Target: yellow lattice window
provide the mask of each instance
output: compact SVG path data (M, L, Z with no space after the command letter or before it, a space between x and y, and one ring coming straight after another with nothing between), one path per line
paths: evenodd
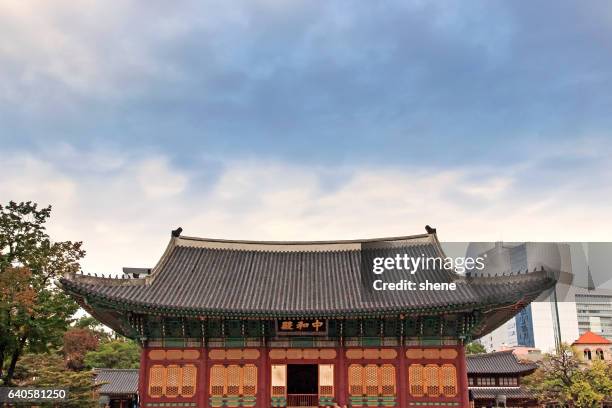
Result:
M423 366L420 364L410 364L408 372L409 386L410 394L416 397L420 397L424 396L424 381Z
M395 395L396 391L396 384L395 367L390 364L385 364L380 367L380 376L381 394L387 396Z
M351 364L348 369L349 394L355 396L360 396L364 395L371 396L394 396L396 393L396 378L395 367L390 364L377 365L373 364L364 365Z
M225 393L225 367L221 365L213 365L210 370L210 396L223 396Z
M250 364L248 364L243 367L243 386L242 395L256 395L257 385L257 366Z
M182 373L181 390L180 394L184 397L191 397L195 395L195 391L197 378L197 368L191 364L187 364L182 367Z
M281 396L281 397L286 395L286 365L272 365L271 370L271 394L276 397Z
M457 378L456 369L454 365L450 364L445 364L441 367L440 374L441 380L442 394L447 397L453 397L457 395Z
M153 365L149 371L149 395L153 397L161 397L164 393L164 386L165 368L160 365Z
M225 394L230 395L237 395L241 394L240 386L241 384L241 377L242 371L240 365L228 365L225 371L226 371L225 375L226 379L226 390Z
M166 374L165 395L168 397L177 397L179 393L180 384L181 380L181 368L177 365L170 365L166 367Z
M379 394L378 373L378 366L371 364L365 366L364 376L364 380L365 394L369 396L376 396Z
M363 368L361 365L351 364L348 369L349 395L360 396L364 394L363 387Z
M318 368L319 370L319 395L324 396L334 396L334 366L331 364L320 364Z
M433 397L440 395L439 378L439 367L434 364L427 364L424 369L424 378L425 382L426 394Z

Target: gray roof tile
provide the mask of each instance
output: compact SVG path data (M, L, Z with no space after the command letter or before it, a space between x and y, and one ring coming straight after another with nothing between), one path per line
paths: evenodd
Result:
M136 394L138 389L138 380L139 374L138 369L115 369L102 368L94 370L95 376L95 382L98 384L103 383L99 390L100 394L112 395L129 394Z
M472 394L475 399L495 399L499 395L505 395L509 399L536 399L535 393L534 394L524 387L520 386L521 387L469 387L470 391L472 391Z
M183 237L173 237L166 251L150 276L136 279L114 279L75 275L65 276L60 282L67 291L80 296L89 296L134 308L139 307L145 309L158 308L213 316L218 315L313 316L325 317L371 313L379 314L447 309L451 307L470 309L477 305L496 305L530 301L553 283L552 278L543 272L492 278L479 278L466 279L447 269L435 269L415 274L412 279L417 281L456 282L457 291L388 291L368 297L362 287L360 270L363 262L370 262L373 257L407 254L411 256L444 256L435 235L416 235L418 236L373 240L321 242L292 242L288 243L228 241ZM386 282L394 282L410 277L405 271L386 271L383 276Z
M526 373L535 370L538 366L532 362L525 362L519 361L515 354L510 350L507 351L503 351L490 353L476 354L466 356L468 374L515 374Z

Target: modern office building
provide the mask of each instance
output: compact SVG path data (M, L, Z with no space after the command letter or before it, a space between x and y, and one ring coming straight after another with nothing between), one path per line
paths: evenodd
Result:
M485 275L496 275L501 276L544 268L559 271L556 287L517 313L515 317L479 340L489 352L501 350L504 346L513 347L517 346L538 348L544 352L552 351L561 341L570 344L579 336L576 305L573 299L573 279L570 248L569 244L541 243L499 243L484 245L472 245L468 250L468 256L484 256L486 267ZM472 274L484 274L478 272Z
M604 337L612 342L612 291L600 289L596 290L580 289L576 289L575 296L579 334L582 335L587 332L592 332Z

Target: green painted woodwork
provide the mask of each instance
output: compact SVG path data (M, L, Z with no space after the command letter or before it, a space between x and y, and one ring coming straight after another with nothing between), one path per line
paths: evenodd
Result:
M233 337L235 338L239 337L243 337L242 325L242 321L240 320L225 320L225 335L229 337Z
M360 336L360 324L359 320L346 320L344 323L343 332L344 330L344 337L356 337Z
M212 396L209 398L210 406L213 407L252 407L256 406L256 396L248 396L230 395L225 396Z
M311 337L292 337L294 338L290 338L290 343L292 347L314 347L315 345L315 338Z
M395 396L349 396L349 406L380 407L392 407L397 405Z
M366 320L362 320L362 324L363 330L362 335L365 337L373 337L380 336L380 333L381 325L379 320L371 319L364 319Z
M380 337L364 337L362 338L361 339L361 345L364 346L381 346L382 342Z
M484 320L483 315L474 313L470 314L452 314L437 316L416 316L409 319L372 317L367 319L354 319L328 320L328 335L324 337L304 336L275 336L275 320L235 319L200 319L170 316L134 315L126 315L125 326L130 327L136 338L141 331L147 340L160 341L167 347L196 347L202 344L202 340L213 342L225 347L247 347L247 342L256 343L265 339L286 341L293 347L318 347L317 341L337 340L341 337L358 343L363 346L383 346L387 340L421 341L425 344L439 344L444 339L470 339L472 333L482 325Z
M401 321L396 319L385 319L384 322L383 334L387 337L396 337L400 335L400 325Z

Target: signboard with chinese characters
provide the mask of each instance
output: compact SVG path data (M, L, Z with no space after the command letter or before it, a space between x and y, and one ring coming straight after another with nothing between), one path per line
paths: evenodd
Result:
M327 323L325 320L315 319L282 319L277 321L277 335L327 335Z

